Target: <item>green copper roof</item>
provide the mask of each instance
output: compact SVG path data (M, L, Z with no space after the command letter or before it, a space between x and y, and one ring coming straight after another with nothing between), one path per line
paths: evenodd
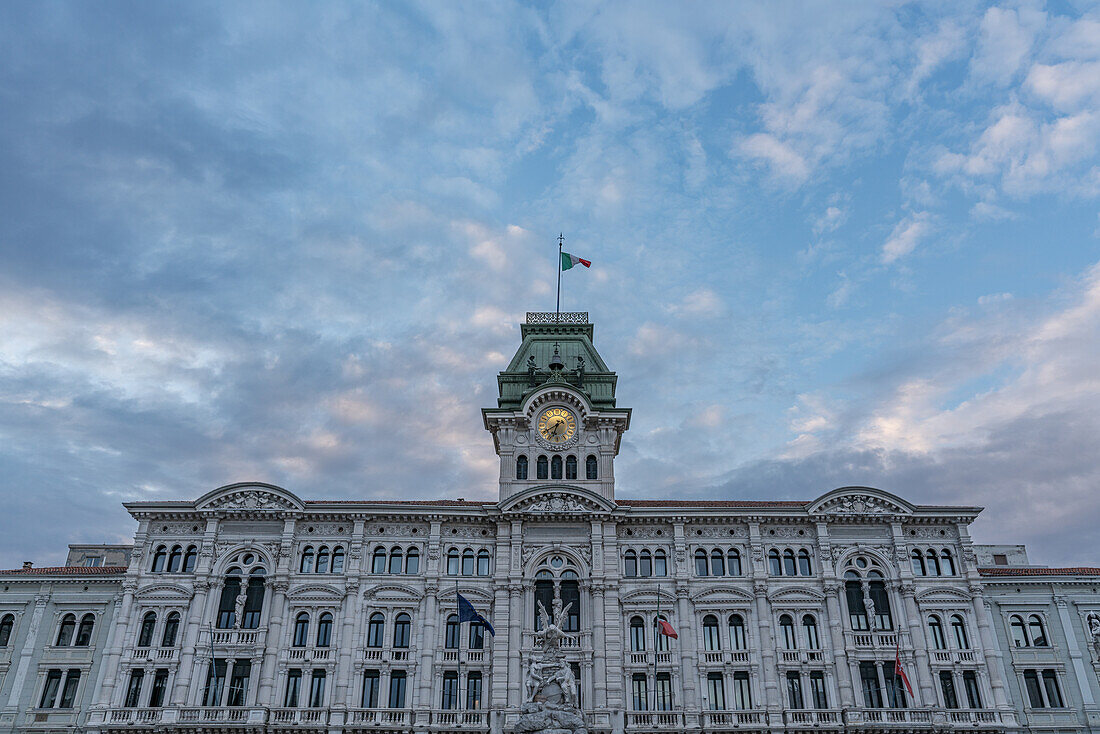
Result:
M522 343L506 369L498 374L499 408L517 409L526 395L551 379L550 364L556 346L564 364L561 378L587 395L595 408L614 408L617 376L607 366L593 345L594 326L587 320L587 313L548 314L529 313L525 324L521 325ZM532 356L535 370L532 375L529 362Z

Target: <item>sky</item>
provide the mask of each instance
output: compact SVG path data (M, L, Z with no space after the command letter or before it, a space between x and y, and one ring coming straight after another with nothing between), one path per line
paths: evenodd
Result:
M270 481L306 498L496 498L497 461L479 409L495 405L495 377L515 351L525 311L553 310L558 233L568 251L594 263L563 273L562 309L590 312L600 353L619 376L618 403L634 411L616 466L619 497L811 500L838 486L873 485L915 502L985 506L971 532L978 543L1026 543L1035 564L1100 565L1100 8L1093 4L948 2L432 3L11 2L0 4L0 548L0 568L61 563L68 543L127 542L136 528L122 501L192 499L232 481Z

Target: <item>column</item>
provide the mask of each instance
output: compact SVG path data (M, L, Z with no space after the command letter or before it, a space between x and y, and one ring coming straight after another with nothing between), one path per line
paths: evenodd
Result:
M525 585L521 583L509 583L507 588L509 596L508 643L507 675L508 685L507 706L516 708L522 704L523 688L523 674L521 668L520 652L522 645L522 624L524 613L524 605Z
M923 619L915 599L915 587L911 581L902 581L900 585L900 592L907 615L911 642L914 648L915 664L912 670L916 678L915 682L920 693L920 700L916 705L931 706L936 705L935 684L930 658L928 652Z
M175 706L183 706L188 704L187 693L193 673L195 656L202 628L202 620L207 603L210 583L206 578L194 581L192 597L185 615L185 622L180 636L181 652L180 664L174 682L170 703Z
M436 632L437 620L440 614L438 596L440 589L439 585L434 581L425 585L425 595L421 607L423 613L421 617L423 628L421 634L419 689L418 697L421 706L431 708L432 698L433 678L442 675L442 670L436 670L434 665L436 650L440 647Z
M676 595L680 657L680 668L685 671L698 669L697 660L696 622L689 596L689 587L686 581L677 580L675 590ZM701 699L697 687L697 675L685 675L683 681L684 689L683 694L685 708L701 709ZM652 641L651 617L647 614L644 618L646 622L645 631L649 640Z
M1055 596L1054 600L1057 607L1059 620L1066 640L1071 662L1071 667L1081 693L1082 701L1086 708L1094 708L1096 703L1085 667L1082 652L1076 637L1076 629L1072 623L1068 608L1067 599L1063 596Z
M988 671L993 695L996 708L1007 710L1011 708L1007 699L1004 682L1001 673L1002 654L996 644L985 604L982 586L973 583L969 589Z
M265 639L265 647L260 665L260 682L258 691L257 704L263 706L274 706L273 691L278 651L282 645L282 633L286 612L286 594L289 583L285 577L274 580L268 580L265 584L265 594L268 611L268 627Z
M122 650L130 624L136 581L128 576L123 583L123 596L114 625L115 638L112 645L107 651L104 657L103 666L102 686L99 693L99 702L105 706L110 706L115 686L118 680L118 672ZM16 684L20 683L17 678Z
M843 613L840 601L840 589L844 587L838 580L826 584L826 605L834 668L836 672L840 708L847 708L856 705L851 672L847 654L843 630Z
M593 654L592 673L593 677L591 682L592 692L591 697L586 700L587 708L592 709L605 708L607 704L607 679L605 621L605 585L601 583L591 583L591 589L593 629Z
M34 600L35 604L27 634L12 681L7 708L14 709L18 708L19 699L23 691L24 684L37 643L37 639L45 609L50 599L50 591L49 590L36 596Z
M753 585L756 602L757 625L760 632L760 655L764 678L765 694L764 704L778 716L783 707L782 693L779 686L777 675L777 659L774 639L772 634L771 613L770 603L767 598L768 587L765 582L758 582Z

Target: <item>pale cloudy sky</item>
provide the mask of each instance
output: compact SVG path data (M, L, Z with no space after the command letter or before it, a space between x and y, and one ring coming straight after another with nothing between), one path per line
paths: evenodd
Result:
M193 498L233 480L268 480L310 498L493 497L496 461L478 409L494 403L495 377L517 345L524 311L552 309L557 233L594 267L564 274L564 307L592 313L599 350L620 376L620 403L635 410L617 469L621 496L811 499L836 486L870 483L918 502L979 504L988 508L973 530L979 542L1027 542L1037 563L1100 564L1100 12L1094 3L933 3L153 3L0 3L0 495L0 567L60 562L68 542L116 542L133 534L123 500Z

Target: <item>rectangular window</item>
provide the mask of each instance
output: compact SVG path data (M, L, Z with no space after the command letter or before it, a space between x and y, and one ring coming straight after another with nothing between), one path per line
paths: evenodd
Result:
M963 674L964 687L966 692L968 705L970 709L981 709L982 705L979 687L975 671L965 671Z
M672 697L671 674L667 673L658 673L656 677L656 710L661 711L672 711Z
M55 703L58 689L60 685L62 674L62 670L56 669L48 672L40 703L39 708L53 708Z
M391 673L389 692L389 708L404 708L405 704L407 677L407 671L396 670Z
M1025 687L1027 691L1030 705L1030 707L1036 709L1045 707L1037 670L1025 670L1024 675Z
M1062 708L1064 705L1060 692L1056 671L1052 669L1043 670L1043 678L1048 706L1052 708Z
M713 710L723 710L727 709L723 677L721 673L716 672L708 673L707 680L707 686L710 708Z
M883 678L887 696L888 705L892 708L907 708L907 701L903 682L900 676L895 675L895 663L883 663L882 668Z
M466 710L478 710L482 708L482 672L470 672L467 677L466 696Z
M812 671L810 675L811 694L813 699L813 705L815 709L823 710L828 708L828 703L827 699L824 675L823 671Z
M648 698L647 679L645 674L634 674L632 677L632 698L633 710L638 711L644 711L648 710Z
M143 682L144 671L139 669L132 670L123 706L129 708L134 708L139 706L140 695Z
M289 669L287 677L286 689L284 699L284 707L288 707L293 708L299 706L299 698L301 687L302 673L301 669Z
M320 669L312 671L311 681L309 706L313 708L319 708L324 706L326 679L327 675L325 670Z
M859 664L860 677L862 686L865 705L868 708L883 708L883 702L877 672L877 667L874 662L864 661Z
M444 671L442 686L442 694L441 709L456 709L458 694L458 675L457 671Z
M954 709L958 708L958 702L952 673L947 671L940 671L939 676L945 709Z
M1001 566L1007 566L1008 564L1007 555L1003 554L994 554L993 559L994 565Z
M85 559L85 567L101 567L103 564L103 557L90 556Z
M788 671L786 675L788 702L789 709L800 709L804 708L801 683L801 677L798 672Z
M250 660L236 660L233 665L232 674L230 681L229 693L227 706L245 706L247 690L250 678L251 664Z
M227 662L223 659L214 659L208 669L208 675L205 687L203 699L203 705L207 707L215 707L221 705L222 695L225 679Z
M169 670L164 668L155 670L153 685L148 706L152 708L158 708L163 706L166 692Z
M862 589L859 583L855 581L846 581L845 586L847 605L849 609L850 623L852 630L857 631L865 631L869 629Z
M380 672L377 670L365 670L364 674L361 704L362 708L377 708L380 689Z
M570 663L570 666L577 684L577 706L582 712L584 708L582 699L583 693L583 687L580 667L579 663Z
M80 669L70 669L67 673L59 705L60 708L73 708L76 695L76 691L79 684L81 673Z
M737 671L733 673L733 682L734 704L735 708L741 710L748 710L753 708L749 674L747 671Z

